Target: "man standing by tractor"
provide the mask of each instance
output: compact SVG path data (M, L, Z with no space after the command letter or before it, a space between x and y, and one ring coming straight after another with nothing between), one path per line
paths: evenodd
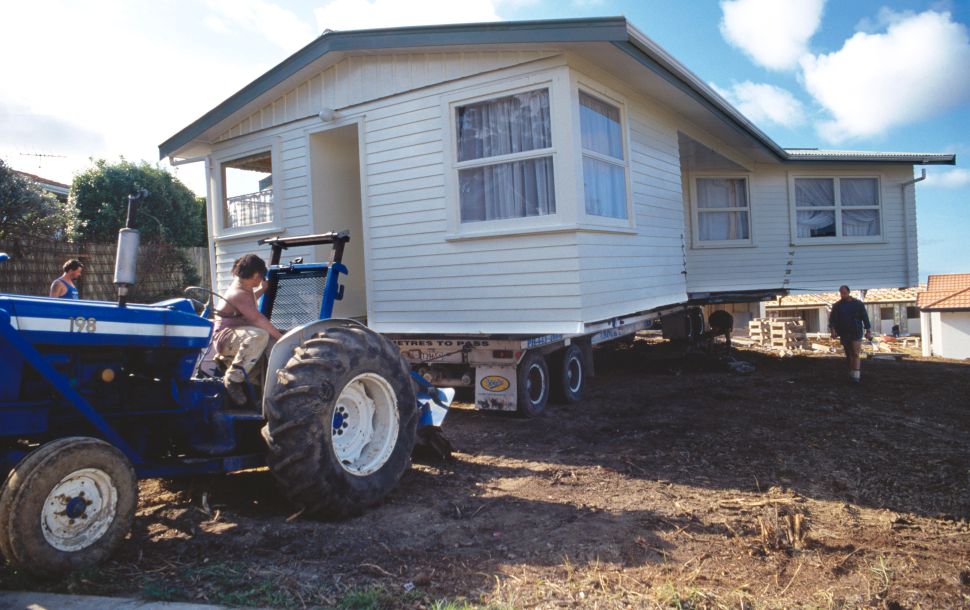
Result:
M231 400L239 406L247 402L245 382L264 353L272 338L273 343L283 336L257 308L257 300L266 290L265 276L267 271L266 263L256 254L247 254L237 259L232 267L233 281L225 297L228 305L215 310L216 320L213 338L215 349L224 362L230 361L224 377L224 384ZM258 385L262 384L262 379L252 379Z
M851 383L859 383L861 379L861 349L863 335L867 340L871 340L871 324L865 306L863 302L851 296L850 290L847 284L839 287L840 300L832 306L829 322L831 337L840 339L845 353L849 370L849 375Z

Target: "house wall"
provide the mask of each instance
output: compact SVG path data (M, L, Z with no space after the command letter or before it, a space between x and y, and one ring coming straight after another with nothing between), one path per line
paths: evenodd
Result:
M687 283L689 292L698 292L781 287L787 276L791 290L832 291L843 283L855 289L910 285L916 276L915 222L909 222L910 245L907 251L903 227L904 207L901 184L913 177L910 165L892 166L853 165L848 169L843 165L787 164L781 165L756 165L748 176L750 196L752 245L737 247L707 247L693 242L692 232L688 230ZM794 205L789 192L789 176L876 176L880 178L884 237L879 243L792 245L794 240L790 211ZM684 227L691 226L690 198L684 198ZM906 198L906 212L914 217L915 204L910 186ZM789 277L785 273L790 261L792 271ZM905 277L907 264L911 270L910 278Z
M965 359L970 358L970 312L931 312L933 324L933 355L955 359Z

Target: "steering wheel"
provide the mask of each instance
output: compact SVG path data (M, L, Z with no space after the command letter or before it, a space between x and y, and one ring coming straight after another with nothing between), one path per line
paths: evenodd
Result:
M214 313L216 309L230 317L241 315L238 309L234 306L226 299L219 294L206 288L198 286L189 286L184 291L186 297L193 305L198 315L205 318L210 318L210 314ZM203 298L195 298L196 295Z

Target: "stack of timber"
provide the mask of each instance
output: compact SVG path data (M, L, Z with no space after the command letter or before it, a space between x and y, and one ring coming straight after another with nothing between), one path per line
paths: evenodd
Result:
M749 337L755 345L763 346L770 343L770 332L769 319L765 318L757 318L749 321Z
M769 347L773 349L786 350L791 350L804 349L808 347L804 322L799 319L776 318L769 322L770 332L770 342Z

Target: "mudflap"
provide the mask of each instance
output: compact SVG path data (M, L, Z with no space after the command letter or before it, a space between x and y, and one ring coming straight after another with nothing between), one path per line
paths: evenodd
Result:
M451 388L437 388L416 373L411 373L417 387L416 396L420 414L417 432L417 437L413 453L414 457L423 457L436 461L449 460L454 449L440 429L455 395L455 390Z

